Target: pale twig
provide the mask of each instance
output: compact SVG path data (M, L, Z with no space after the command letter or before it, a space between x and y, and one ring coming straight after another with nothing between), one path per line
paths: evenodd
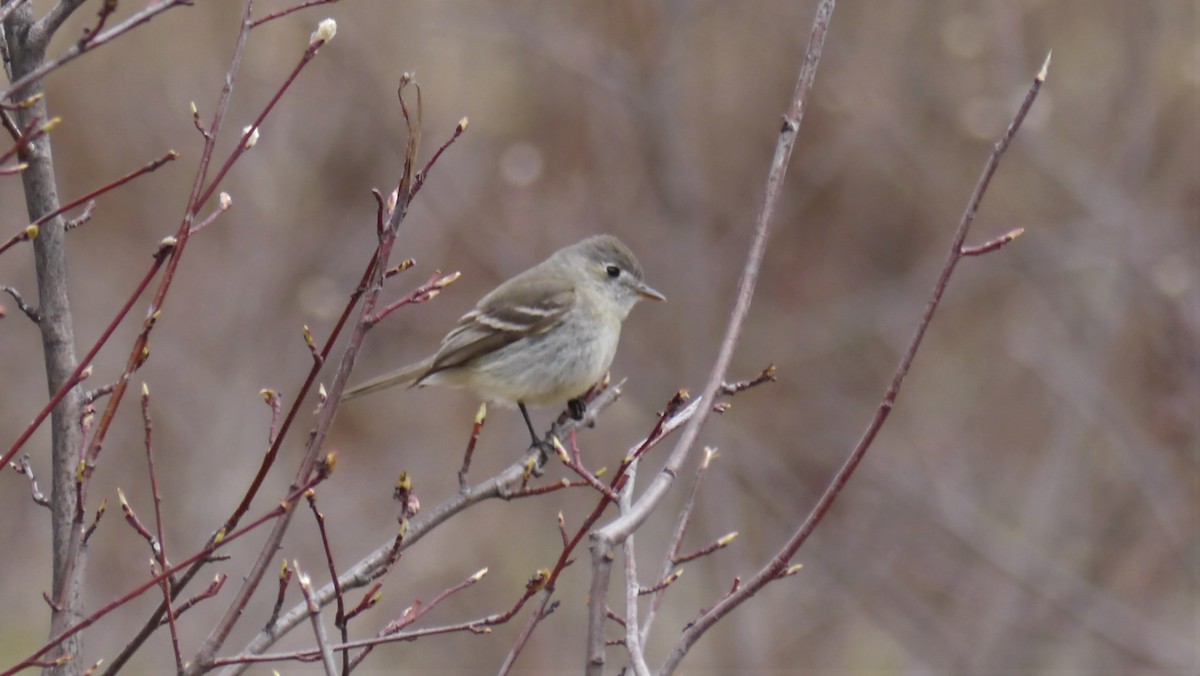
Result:
M704 455L697 467L688 495L676 520L676 524L667 553L664 558L661 575L665 580L677 564L680 548L688 527L700 486L712 461L717 455L716 449L704 448ZM646 642L651 627L664 597L661 589L655 591L641 629L641 641Z
M614 548L640 527L661 502L690 454L722 383L746 320L765 253L771 225L809 93L812 88L834 6L834 0L822 0L817 9L804 61L789 108L784 118L768 176L764 199L756 220L751 245L739 283L736 298L720 348L702 395L698 400L704 403L686 427L664 466L629 510L592 534L590 548L593 561L592 581L589 602L586 671L590 676L599 676L604 670L604 651L597 635L602 633L604 620L603 602L608 590Z
M310 620L312 624L318 651L327 676L337 676L337 669L332 652L329 647L326 632L320 616L320 607L315 600L310 579L299 567L298 561L293 561L292 567L296 571L298 583L308 611Z
M0 290L9 294L14 300L20 310L35 324L40 323L41 317L37 309L28 304L16 289L10 286L0 286ZM11 457L11 455L6 455L6 457Z
M636 560L635 537L632 535L625 540L623 557L625 573L625 626L624 645L628 653L631 666L636 676L650 676L642 646L641 635L639 630L638 607L641 589L638 579ZM632 502L632 496L635 485L638 464L635 459L626 473L628 477L619 497L618 504L622 512L630 510Z
M49 500L39 488L37 481L32 468L30 457L27 453L21 457L19 464L14 461L11 466L18 474L22 474L26 476L30 487L31 494L31 498L35 504L48 508L50 504Z

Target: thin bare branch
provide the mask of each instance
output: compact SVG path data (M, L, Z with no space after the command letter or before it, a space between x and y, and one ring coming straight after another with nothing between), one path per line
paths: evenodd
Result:
M1049 63L1048 57L1035 78L1005 133L993 148L953 235L949 252L914 334L870 423L806 519L771 560L742 587L729 594L705 612L685 630L666 660L662 669L663 674L673 673L694 643L719 620L770 582L798 571L797 567L789 565L790 560L824 517L865 455L893 408L903 382L911 367L924 336L945 292L956 265L965 255L963 245L978 208L1003 155L1023 122L1045 79Z
M293 561L293 568L297 574L297 578L309 615L313 628L318 651L326 676L337 676L337 669L329 644L326 632L320 616L320 608L313 595L312 585L308 576L302 572L297 561Z
M161 157L148 163L133 171L63 205L57 209L39 217L33 224L40 226L53 218L84 204L105 193L113 190L141 176L154 171L169 162L179 158L180 154L172 150Z
M251 22L251 28L256 28L261 25L303 10L316 6L338 2L338 0L309 0L264 16Z
M736 299L719 351L703 393L698 401L704 402L695 417L688 423L662 469L628 511L592 534L590 548L593 560L593 580L589 605L589 647L598 646L595 634L602 634L604 622L603 603L609 584L610 564L614 549L640 526L666 495L683 464L688 458L723 381L747 316L764 256L773 216L782 188L797 134L815 78L835 1L822 0L817 8L806 53L788 111L785 115L768 176L763 202L757 217L751 245L739 283ZM600 676L604 667L604 651L591 649L586 657L586 672L592 676Z
M123 21L94 37L83 45L76 43L63 54L56 58L46 61L36 68L13 81L8 88L0 92L0 101L6 100L30 83L40 79L50 72L81 56L85 53L110 42L121 35L147 22L166 11L179 6L189 5L194 0L162 0L161 2L149 3L141 10L133 14ZM82 0L71 0L75 5ZM40 32L44 35L48 32L44 30Z

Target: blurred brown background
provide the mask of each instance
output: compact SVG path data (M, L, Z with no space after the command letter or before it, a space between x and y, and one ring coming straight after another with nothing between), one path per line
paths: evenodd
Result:
M1055 54L1048 82L984 201L971 242L1026 228L1009 248L961 265L889 422L841 500L798 557L804 573L773 586L704 638L685 663L686 673L1165 674L1200 670L1200 455L1197 448L1200 239L1200 49L1196 4L1187 0L993 0L963 3L902 1L840 4L797 146L755 303L731 376L746 377L775 362L781 382L737 397L731 412L710 422L700 443L719 448L685 550L738 529L734 547L688 566L653 631L648 655L657 664L687 621L773 553L804 516L868 421L920 314L962 208L988 153L1050 48ZM629 319L613 376L629 378L625 395L580 442L592 464L614 466L677 387L699 389L716 353L778 129L810 28L815 2L402 2L355 0L291 16L253 32L222 147L228 148L296 61L319 18L336 17L340 29L262 128L262 139L225 182L234 208L191 243L139 379L150 383L172 556L190 554L231 510L263 453L268 417L259 389L295 393L310 363L300 326L325 336L374 246L372 186L387 190L399 175L404 138L394 91L401 72L415 71L424 91L427 153L466 115L471 128L436 167L403 228L397 257L415 256L419 266L385 290L395 298L437 269L463 271L463 279L429 305L400 311L370 335L356 381L425 354L463 311L500 280L589 233L611 231L631 245L669 304L639 307ZM71 236L72 278L80 351L89 347L143 273L158 240L176 229L200 147L187 104L211 114L232 47L240 3L224 0L176 10L53 75L47 82L62 195L68 200L175 148L184 158L100 201L92 222ZM432 390L385 393L343 408L330 445L342 452L336 476L320 491L341 565L349 565L393 534L392 479L407 468L426 509L449 497L476 403L460 392ZM558 552L557 511L576 527L594 501L582 492L478 507L414 547L387 581L383 603L354 626L361 636L486 565L491 574L428 617L427 625L457 621L508 608L534 568L551 565ZM44 641L48 619L40 592L49 587L48 512L31 504L23 477L0 473L0 663L8 664ZM493 673L526 617L484 636L445 636L378 649L363 673ZM0 434L5 449L45 401L38 334L4 296L0 335ZM560 583L562 607L535 633L519 673L577 673L582 662L586 553ZM95 609L145 576L148 550L114 510L102 522L88 561L89 608ZM127 401L108 440L89 509L122 487L146 519L151 512L136 402ZM479 479L516 458L526 438L517 413L493 410L472 473ZM182 621L185 656L197 648L258 549L255 539L231 550L226 591ZM113 657L158 598L152 593L88 631L86 662ZM296 519L283 552L326 580L310 514ZM302 417L254 511L267 509L289 480L311 418ZM655 574L680 489L639 539L645 582ZM143 309L136 309L97 363L92 387L118 374ZM1 238L27 223L18 179L0 179ZM36 297L28 245L0 259L0 280ZM160 632L128 673L166 673L171 662L167 632ZM265 591L225 647L233 652L262 624L273 592ZM60 33L56 54L96 15L91 2ZM46 477L48 442L43 431L27 447ZM306 626L279 647L312 643ZM281 673L316 673L316 668L284 663ZM259 15L286 4L261 1Z

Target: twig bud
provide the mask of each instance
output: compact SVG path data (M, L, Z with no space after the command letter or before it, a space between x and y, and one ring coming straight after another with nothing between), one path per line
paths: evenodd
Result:
M569 463L569 457L566 449L556 436L552 438L552 445L557 455L562 462Z
M243 145L246 150L248 150L255 146L259 138L259 131L257 127L248 126L243 129L243 135L246 139Z
M324 43L329 42L336 36L337 26L335 19L328 18L323 20L319 23L317 28L310 36L309 47L319 42Z

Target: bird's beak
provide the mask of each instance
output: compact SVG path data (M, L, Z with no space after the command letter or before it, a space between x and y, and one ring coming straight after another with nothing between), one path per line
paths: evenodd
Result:
M636 292L642 297L662 302L666 302L666 298L663 294L643 283L640 283L636 289Z

